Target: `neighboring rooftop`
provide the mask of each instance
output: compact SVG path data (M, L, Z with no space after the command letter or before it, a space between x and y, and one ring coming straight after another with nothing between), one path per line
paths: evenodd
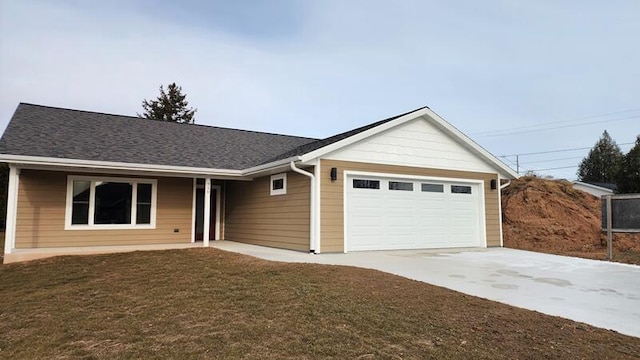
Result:
M317 139L209 126L156 121L129 116L116 115L20 103L0 140L0 153L4 154L129 163L239 170L257 165L302 145L317 141Z

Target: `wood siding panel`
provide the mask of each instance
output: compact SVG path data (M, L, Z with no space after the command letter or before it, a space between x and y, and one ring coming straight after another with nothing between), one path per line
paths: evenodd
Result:
M283 195L270 196L270 176L261 177L249 182L227 182L225 222L225 239L234 241L266 246L305 251L309 251L310 233L310 179L302 175L292 172L287 172L287 193Z
M362 140L328 154L324 159L376 164L384 164L400 166L408 166L417 168L446 169L460 171L467 171L483 173L491 173L495 171L492 166L437 126L431 119L426 116L415 119Z
M498 190L490 190L490 181L497 178L497 174L422 168L353 162L334 160L321 160L321 225L321 252L344 252L344 171L356 171L432 177L454 178L480 180L484 182L484 195L487 247L493 247L500 246L500 220L498 214ZM338 169L338 176L336 181L330 181L330 170L333 166Z
M191 238L192 200L192 179L178 178L157 178L157 212L155 229L99 230L65 230L65 216L67 181L69 173L31 170L22 170L20 176L16 225L16 248L36 248L80 246L137 245L172 243L189 243ZM178 229L177 234L173 229Z

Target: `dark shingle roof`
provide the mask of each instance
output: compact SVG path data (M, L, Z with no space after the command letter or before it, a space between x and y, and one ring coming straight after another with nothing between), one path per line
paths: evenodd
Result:
M401 117L429 107L425 106L420 108L392 117L358 128L342 133L323 139L301 145L291 150L281 154L273 158L268 159L265 163L275 161L305 154L345 139L360 133L376 127Z
M317 141L316 139L200 125L190 125L156 121L134 117L58 108L21 103L13 116L0 141L0 153L5 154L144 164L240 170L260 164L302 145Z

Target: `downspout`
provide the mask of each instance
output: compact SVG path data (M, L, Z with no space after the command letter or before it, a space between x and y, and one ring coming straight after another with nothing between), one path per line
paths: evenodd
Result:
M316 217L316 208L315 204L316 200L315 193L315 177L312 173L308 172L296 167L294 161L290 161L290 166L291 170L302 175L306 176L310 178L310 253L315 253L315 239Z

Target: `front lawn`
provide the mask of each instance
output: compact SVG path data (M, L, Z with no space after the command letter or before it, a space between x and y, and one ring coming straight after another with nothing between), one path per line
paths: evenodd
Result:
M25 263L0 266L0 358L216 358L407 358L566 359L597 358L640 359L640 339L566 320L481 299L381 272L350 267L270 262L214 249L189 249L77 257L68 256Z

